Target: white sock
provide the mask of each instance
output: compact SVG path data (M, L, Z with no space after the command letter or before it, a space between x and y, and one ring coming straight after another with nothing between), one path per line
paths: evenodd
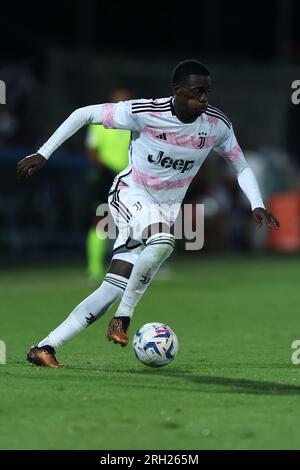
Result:
M115 315L116 316L127 316L132 317L135 307L145 292L151 281L158 271L160 267L173 251L175 242L173 235L166 233L160 233L152 236L147 240L145 248L136 261L133 268L120 304Z
M99 288L96 290L80 303L70 314L65 321L49 334L48 336L38 343L38 347L49 345L56 349L68 340L85 329L88 326L103 315L113 303L118 298L124 293L128 279L115 274L108 273Z

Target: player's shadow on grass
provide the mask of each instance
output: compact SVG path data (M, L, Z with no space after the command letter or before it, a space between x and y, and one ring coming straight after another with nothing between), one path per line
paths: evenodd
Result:
M117 369L112 370L92 368L84 368L80 367L79 370L87 370L100 371L105 373L116 372L124 374L132 374L132 376L154 376L164 378L178 379L182 382L190 382L199 385L199 393L236 393L268 395L300 395L300 385L284 384L276 382L263 381L216 376L205 376L186 373L181 369L174 368L170 371L161 369L153 369L149 368L141 370L135 369ZM142 386L135 381L135 388L144 387L152 388L146 381ZM162 379L160 387L164 387L164 382ZM182 385L176 388L183 390ZM190 388L185 391L190 391L195 390ZM129 380L127 386L131 385ZM171 384L165 384L169 387ZM79 369L75 367L74 370Z
M141 370L135 369L113 369L89 367L78 367L74 366L59 370L65 380L73 381L74 377L73 373L79 370L98 374L101 373L102 379L106 374L115 373L124 374L123 381L125 387L144 388L155 388L158 386L149 384L149 381L143 381L143 385L136 381L137 376L145 377L155 376L161 378L160 385L161 388L170 387L170 383L162 379L179 379L181 384L174 384L173 389L188 391L194 391L194 388L186 388L181 385L188 382L198 385L198 389L200 393L237 393L267 395L300 395L300 386L275 382L263 381L216 376L206 376L187 373L180 369L173 369L170 371L159 369L145 369ZM99 381L99 377L89 376L88 381ZM38 374L38 379L43 381L43 374ZM44 379L49 380L49 373ZM56 373L53 379L57 379ZM24 376L28 377L27 372ZM119 387L119 383L115 384ZM110 383L110 386L114 385Z
M141 372L148 375L157 375L162 372L164 376L177 377L203 386L201 392L223 393L241 393L269 395L300 395L300 386L287 384L283 384L275 382L262 381L214 376L200 376L179 372L155 371L150 370ZM213 390L211 387L207 388L206 385L213 386Z

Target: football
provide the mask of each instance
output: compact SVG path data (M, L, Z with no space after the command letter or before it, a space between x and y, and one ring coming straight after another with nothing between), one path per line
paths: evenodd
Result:
M148 323L142 326L135 334L133 340L133 350L138 360L144 364L151 367L161 367L168 364L173 361L179 350L179 345L177 337L173 330L168 325L163 323L154 322L152 323Z

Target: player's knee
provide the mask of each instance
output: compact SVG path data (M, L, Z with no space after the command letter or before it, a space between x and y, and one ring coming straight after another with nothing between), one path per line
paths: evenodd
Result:
M154 235L149 238L146 242L146 246L151 253L151 256L158 262L166 259L170 256L174 249L175 243L175 239L173 235L169 233L165 233L161 232Z
M142 237L141 235L142 240L146 240L153 236L154 235L160 235L161 233L168 234L170 233L170 226L167 224L163 222L157 222L149 225L142 231Z
M129 279L134 264L135 258L132 254L127 254L126 260L125 257L124 255L122 260L122 258L122 254L116 255L117 258L113 258L110 265L108 269L108 273L112 274L116 274L125 278ZM121 259L118 259L118 255L119 257L120 255Z

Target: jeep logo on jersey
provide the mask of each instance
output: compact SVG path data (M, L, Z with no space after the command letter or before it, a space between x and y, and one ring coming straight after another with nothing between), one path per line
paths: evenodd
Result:
M181 172L182 173L189 170L193 168L195 161L191 160L186 160L186 161L182 159L174 160L173 158L164 156L163 157L164 153L163 151L159 151L159 152L156 158L154 158L150 153L148 156L148 161L153 164L157 165L159 164L164 168L172 168Z

